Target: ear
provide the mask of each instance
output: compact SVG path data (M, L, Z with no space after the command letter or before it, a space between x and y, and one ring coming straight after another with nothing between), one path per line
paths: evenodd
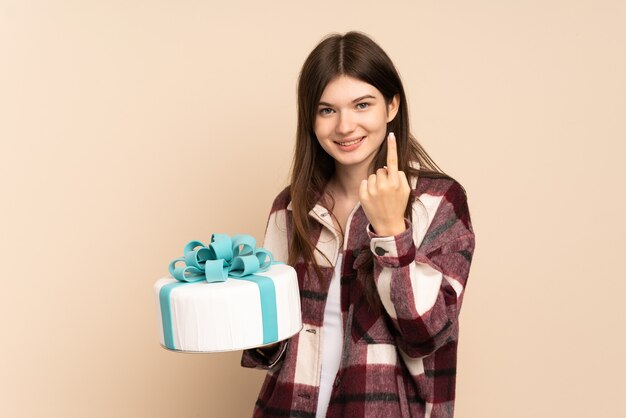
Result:
M399 94L396 94L387 106L387 123L391 122L395 117L396 116L399 109L400 100L399 98Z

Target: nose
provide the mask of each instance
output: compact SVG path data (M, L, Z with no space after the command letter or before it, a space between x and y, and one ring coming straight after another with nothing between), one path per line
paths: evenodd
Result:
M356 124L353 115L349 112L340 112L339 115L336 129L338 133L344 135L353 131L354 131Z

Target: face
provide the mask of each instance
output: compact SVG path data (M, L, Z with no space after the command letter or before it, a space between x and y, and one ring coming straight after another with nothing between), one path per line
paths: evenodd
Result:
M338 76L329 82L322 94L317 109L314 126L314 132L320 144L325 151L334 158L337 165L368 170L379 148L386 137L386 126L397 114L399 100L397 94L388 105L379 90L370 84L349 76Z

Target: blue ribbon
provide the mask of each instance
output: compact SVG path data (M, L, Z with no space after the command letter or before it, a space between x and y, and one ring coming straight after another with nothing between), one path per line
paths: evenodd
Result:
M175 258L168 267L170 274L178 281L163 286L160 290L159 295L165 344L167 348L176 349L174 342L170 297L171 293L176 287L205 280L209 283L223 282L230 278L244 280L256 283L259 288L263 328L263 344L267 344L278 340L278 328L275 285L269 277L253 274L268 270L271 265L276 264L270 251L263 248L256 248L256 240L252 236L244 234L235 235L231 238L226 234L213 234L211 238L211 245L205 246L201 241L191 241L185 245L183 257ZM177 266L178 262L185 265Z

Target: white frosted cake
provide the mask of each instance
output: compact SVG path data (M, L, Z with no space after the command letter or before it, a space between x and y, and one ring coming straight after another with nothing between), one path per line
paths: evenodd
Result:
M159 279L154 286L158 310L158 320L161 345L172 350L190 352L215 352L239 350L262 346L286 339L298 333L302 327L300 300L296 271L290 266L280 263L272 263L265 271L236 277L229 277L224 281L209 282L205 280L199 281L181 281L171 277Z

